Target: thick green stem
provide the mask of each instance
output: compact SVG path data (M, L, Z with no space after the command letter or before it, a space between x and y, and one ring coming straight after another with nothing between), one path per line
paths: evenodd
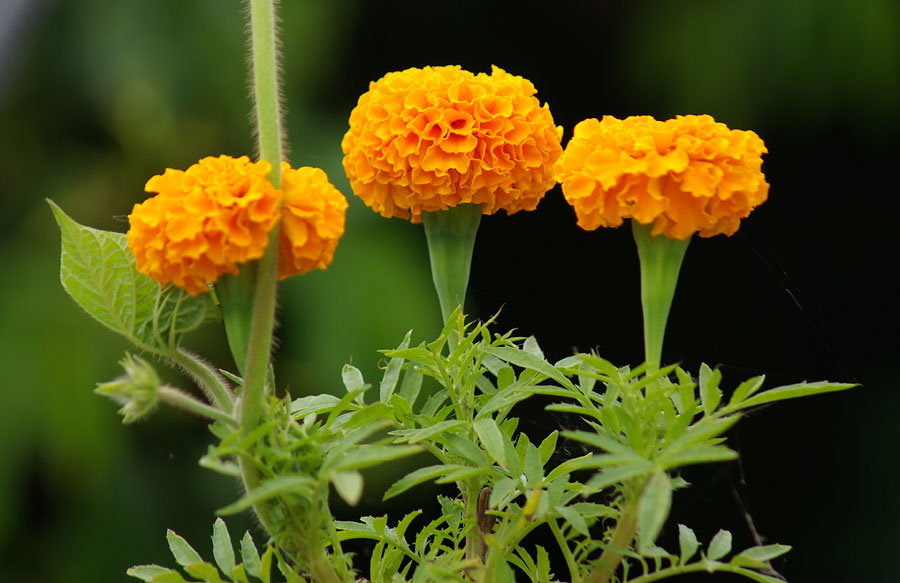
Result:
M276 307L277 261L279 226L275 225L269 235L269 244L257 267L249 334L246 345L246 358L244 366L244 386L240 403L239 420L242 431L247 434L258 426L266 396L266 383L270 360ZM253 84L260 159L270 163L272 167L269 178L275 188L281 187L281 123L279 107L278 74L274 4L273 0L250 0L250 12ZM243 483L247 491L255 489L260 484L260 475L257 468L249 461L241 459L240 464ZM275 525L264 504L253 507L264 527L272 534L276 534Z
M601 555L599 563L593 570L588 578L589 583L607 583L612 580L614 574L622 560L623 554L620 549L627 549L633 541L637 528L637 513L642 487L630 490L626 484L626 499L609 543L609 548L605 549Z
M445 324L457 307L464 304L469 277L474 244L482 213L482 205L462 204L447 210L421 213L429 251L433 281L438 295L443 321Z
M216 421L220 421L231 427L237 426L237 422L234 418L215 407L210 406L175 388L163 385L159 391L159 397L160 401L196 415Z
M244 386L240 414L241 425L245 432L253 430L258 424L265 395L266 375L269 364L275 318L276 296L278 239L279 225L271 230L267 249L257 268L254 296L244 371ZM276 188L280 188L281 140L281 125L279 109L274 4L272 0L250 0L252 47L253 80L260 159L269 162L272 167L269 179ZM250 487L256 484L246 484Z
M648 372L653 372L660 367L665 329L676 287L680 269L690 238L682 240L673 239L663 235L655 236L651 234L652 225L643 225L636 221L631 220L633 235L638 249L641 277L641 298L644 322L644 335L645 361L649 365Z

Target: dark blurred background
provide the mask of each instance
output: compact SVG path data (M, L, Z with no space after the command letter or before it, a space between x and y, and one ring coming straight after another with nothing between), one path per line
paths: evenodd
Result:
M861 389L771 407L748 416L729 437L742 462L687 471L694 488L679 494L663 542L672 543L677 522L685 522L707 541L719 526L733 530L737 545L750 546L752 526L767 540L796 546L776 567L792 581L894 581L900 507L898 491L900 389L896 385L898 270L895 248L897 136L900 122L900 6L896 0L757 0L656 2L467 0L451 3L345 0L283 0L282 7L284 83L291 162L323 167L351 200L346 232L330 269L287 281L281 291L279 378L295 395L340 389L340 365L353 361L371 381L378 378L379 349L395 346L410 327L416 340L431 339L440 327L421 226L379 218L351 195L340 165L340 142L350 110L370 82L393 70L430 64L459 64L472 71L487 71L492 63L533 81L569 140L573 125L586 117L707 113L735 128L756 130L770 147L763 167L773 188L768 201L731 238L695 239L687 255L669 326L664 357L696 371L701 361L722 367L726 388L764 371L772 384L821 379L861 382ZM112 404L91 394L96 382L117 377L125 342L89 319L65 294L58 281L59 236L44 199L53 199L82 224L122 231L148 177L169 167L184 168L206 155L252 153L242 3L237 0L1 0L0 10L0 379L0 582L127 581L124 570L133 563L170 562L165 548L165 528L174 528L208 554L213 512L238 496L238 485L195 464L212 439L202 423L165 409L145 423L122 427ZM592 347L617 364L638 363L642 352L637 260L628 229L581 232L557 187L533 213L488 217L481 224L470 287L470 312L484 319L501 309L498 327L536 335L551 361ZM222 333L214 327L194 334L188 344L218 364L231 367ZM378 484L393 480L391 475L371 475L363 511L380 512ZM526 409L523 426L547 433L547 416ZM228 522L235 536L252 525L245 516ZM434 492L423 486L411 501L433 500Z

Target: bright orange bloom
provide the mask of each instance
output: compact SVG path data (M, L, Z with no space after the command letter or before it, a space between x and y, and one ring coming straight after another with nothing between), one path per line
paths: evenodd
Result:
M339 239L344 232L345 214L348 204L346 199L328 180L326 173L318 168L304 167L294 170L285 161L282 165L282 188L283 192L278 277L282 279L317 268L324 269L330 264Z
M475 75L455 65L393 72L370 84L369 91L361 96L350 117L350 127L343 140L343 165L355 194L382 216L408 218L419 223L422 211L438 211L464 203L483 204L483 214L491 214L502 208L511 214L520 210L533 210L547 191L555 185L551 169L561 153L562 128L555 126L547 104L541 106L531 82L494 67L490 75L482 73Z
M634 116L621 120L606 115L602 120L588 119L576 125L573 137L555 167L557 180L561 182L565 198L575 209L578 225L587 230L620 226L625 218L631 218L643 224L653 223L652 234L662 233L671 238L684 239L696 232L705 237L736 232L742 219L767 199L769 187L761 170L762 158L767 149L758 135L751 131L732 130L707 115L690 115L660 122L649 116Z
M135 256L137 270L163 284L172 283L194 295L208 291L208 284L215 282L222 273L237 274L238 264L261 258L268 243L268 233L278 220L280 194L266 178L272 166L266 162L251 162L245 155L237 159L224 155L217 157L206 157L184 171L168 168L163 175L152 176L145 187L146 192L158 194L135 206L129 217L130 225L127 241Z

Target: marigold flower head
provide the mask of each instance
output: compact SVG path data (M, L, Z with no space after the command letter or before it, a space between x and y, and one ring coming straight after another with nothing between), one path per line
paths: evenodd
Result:
M208 291L208 285L224 273L237 274L238 264L261 258L268 243L268 233L278 220L280 194L266 178L272 166L266 162L252 162L245 156L234 158L225 155L217 157L207 157L185 170L167 169L164 174L153 176L145 186L146 192L158 194L135 206L129 217L130 226L126 239L135 256L137 270L163 284L172 283L194 295Z
M317 268L324 269L330 264L339 239L344 232L345 214L348 204L346 198L328 180L326 173L318 168L304 167L294 170L286 163L282 163L282 216L278 273L279 280Z
M464 203L482 204L484 214L491 214L502 208L511 214L520 210L533 210L546 192L556 184L551 169L561 153L562 128L555 126L547 104L541 106L531 82L494 66L490 75L483 73L475 75L456 66L442 66L393 72L372 83L351 113L348 131L342 141L343 165L355 194L382 216L408 218L419 223L422 212L443 210Z
M753 131L732 130L707 115L689 115L659 122L650 116L635 116L620 120L610 116L585 120L576 125L573 137L555 166L557 180L561 182L565 198L575 209L578 225L587 230L620 226L625 218L631 218L643 224L653 223L652 235L662 234L675 239L684 239L696 232L705 237L736 232L742 219L767 199L769 187L761 170L762 154L768 152L763 142Z

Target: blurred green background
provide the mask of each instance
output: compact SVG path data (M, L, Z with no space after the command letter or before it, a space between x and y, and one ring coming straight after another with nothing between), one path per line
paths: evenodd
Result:
M692 0L665 2L463 0L452 4L420 1L283 0L281 5L287 131L293 165L318 165L351 198L346 233L329 270L286 281L281 292L279 376L292 394L339 390L340 366L351 361L371 380L378 376L379 349L395 346L410 327L419 341L435 335L439 325L421 227L376 216L351 195L340 165L340 142L350 110L369 82L392 70L429 64L458 64L478 72L495 64L532 80L570 139L572 126L585 117L709 113L732 127L757 130L771 149L764 167L772 187L770 198L733 237L692 242L672 314L664 357L695 369L703 361L721 366L727 386L764 371L774 383L824 379L862 382L862 390L774 407L752 415L730 436L743 461L686 474L696 487L677 498L671 525L685 521L708 539L722 525L749 545L748 515L762 535L796 548L777 568L794 581L887 581L897 546L900 395L895 382L899 290L895 248L897 135L900 125L900 5L896 0ZM125 342L93 322L66 296L58 281L59 236L43 198L52 198L84 225L122 231L148 177L169 167L184 168L206 155L252 153L242 3L237 0L2 0L0 15L0 372L0 582L127 581L124 570L134 563L167 562L165 528L179 531L206 553L213 512L239 495L237 484L196 466L212 438L201 422L163 410L148 422L124 428L109 403L91 394L96 382L116 377ZM555 188L536 212L485 218L476 248L468 311L484 319L503 307L498 326L536 335L551 360L594 347L615 363L635 363L641 356L637 263L628 229L584 233ZM222 331L208 328L188 339L192 348L224 367L231 367ZM523 426L546 431L547 416L527 409ZM366 512L379 512L377 485L363 502ZM234 534L253 526L246 517L229 522Z

